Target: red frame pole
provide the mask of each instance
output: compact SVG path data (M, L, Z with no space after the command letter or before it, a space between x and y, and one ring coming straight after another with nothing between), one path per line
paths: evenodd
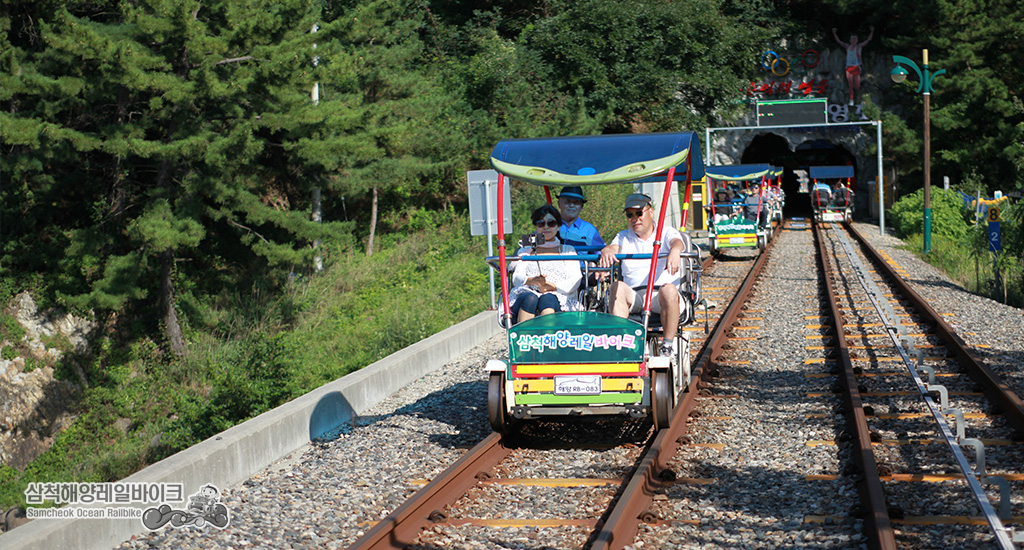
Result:
M658 222L655 231L655 238L648 279L648 283L645 296L643 319L644 329L646 332L651 306L651 301L655 279L658 260L661 244L661 238L669 199L671 190L671 184L674 178L675 172L674 166L669 169L665 189L663 193ZM690 160L688 153L687 164Z
M713 187L713 179L709 177L706 177L705 180L707 182L705 191L708 196L708 201L711 206L712 221L716 214L715 201L716 199Z
M543 189L544 189L546 198L547 204L551 205L553 204L551 192L549 186L545 185L544 184Z
M757 212L758 220L760 219L760 213L763 201L764 193L764 187L767 175L763 175L761 181L759 185L759 199L758 208Z
M680 227L680 232L685 231L686 223L687 223L692 191L692 168L689 163L689 156L688 160L686 176L686 188L683 206L682 209L682 221Z
M507 330L511 328L509 296L509 285L506 260L506 250L504 224L504 206L503 202L504 194L505 176L499 173L498 180L497 195L498 213L498 247L502 293L502 301L504 309L505 326Z

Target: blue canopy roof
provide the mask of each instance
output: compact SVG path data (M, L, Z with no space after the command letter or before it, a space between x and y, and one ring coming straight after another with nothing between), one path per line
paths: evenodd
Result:
M854 171L853 166L847 165L843 165L839 166L810 166L809 176L814 179L852 178L854 175Z
M761 178L771 172L772 166L768 164L741 164L739 165L730 165L708 166L706 171L708 178L724 181L747 181Z
M774 178L781 176L784 172L784 168L776 166L771 166L769 173L769 177Z
M698 135L693 132L674 132L670 133L624 134L501 140L491 153L491 164L499 172L515 179L543 185L586 185L642 181L665 175L671 167L676 167L677 178L685 178L687 158L691 163L691 180L703 179L704 171Z

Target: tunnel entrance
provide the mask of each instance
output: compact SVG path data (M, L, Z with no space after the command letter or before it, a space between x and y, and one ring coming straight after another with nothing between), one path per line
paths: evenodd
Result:
M812 215L807 174L810 166L851 165L855 167L854 183L857 181L855 156L845 148L825 139L814 139L805 141L792 150L784 137L773 133L764 133L754 137L742 153L740 163L745 164L767 163L784 168L782 179L782 187L786 195L785 217L808 217ZM854 186L854 192L860 191Z

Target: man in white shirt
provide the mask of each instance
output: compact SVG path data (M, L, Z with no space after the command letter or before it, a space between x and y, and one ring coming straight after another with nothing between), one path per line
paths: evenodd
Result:
M663 339L660 349L660 356L672 356L675 352L675 340L680 312L680 293L678 289L682 273L680 255L685 249L685 237L676 229L666 225L660 238L662 250L668 248L668 256L658 259L655 280L655 288L650 311L660 314L663 330ZM611 243L601 250L598 266L609 267L616 261L615 254L649 254L653 252L656 232L652 199L644 194L636 193L628 196L623 207L630 227L618 233ZM650 259L622 260L622 279L613 284L610 291L611 314L621 317L642 312L650 270Z

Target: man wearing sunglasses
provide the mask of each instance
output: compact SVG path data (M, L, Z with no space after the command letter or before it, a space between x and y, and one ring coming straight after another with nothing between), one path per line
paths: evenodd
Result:
M582 209L587 201L584 197L582 187L578 186L563 187L558 196L558 207L562 220L562 225L560 233L565 243L577 248L587 246L605 247L605 243L595 226L579 218Z
M662 250L668 249L668 256L659 258L655 272L655 291L652 298L651 311L660 315L663 331L663 339L660 349L660 356L671 356L675 354L675 340L680 312L680 294L678 288L681 277L681 256L686 243L683 235L676 229L666 225L660 238ZM636 193L628 196L625 202L624 211L629 227L618 233L611 243L601 250L598 266L611 267L616 260L615 254L649 254L653 252L655 239L652 198L644 194ZM613 283L610 290L610 309L612 314L622 317L643 312L646 289L650 272L650 259L622 260L621 270L623 279Z

